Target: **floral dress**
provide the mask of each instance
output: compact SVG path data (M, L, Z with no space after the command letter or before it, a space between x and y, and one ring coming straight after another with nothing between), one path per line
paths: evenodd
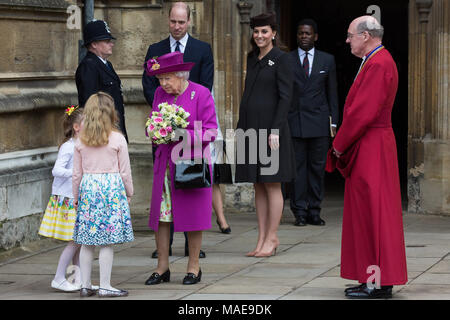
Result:
M101 174L84 174L80 184L79 201L77 215L73 237L75 242L84 245L105 245L129 242L133 241L134 239L129 206L124 185L119 173L103 173Z

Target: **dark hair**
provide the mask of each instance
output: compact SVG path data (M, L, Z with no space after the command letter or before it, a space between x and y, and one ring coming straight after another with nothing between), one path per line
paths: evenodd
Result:
M81 122L83 114L83 108L77 108L69 115L66 110L65 114L64 112L63 122L63 126L64 138L60 145L60 146L69 140L73 137L75 133L73 129L73 124Z
M276 31L275 39L272 40L272 43L274 47L276 47L278 43L279 36L278 35L278 26L275 24L269 24L269 25L272 30L272 31ZM258 52L259 49L254 39L253 38L253 32L250 39L250 43L252 46L252 51L251 49L250 53ZM252 31L254 29L253 27Z
M312 19L307 18L305 19L300 20L297 26L297 31L300 26L305 25L311 26L313 29L315 34L318 34L318 30L317 23Z

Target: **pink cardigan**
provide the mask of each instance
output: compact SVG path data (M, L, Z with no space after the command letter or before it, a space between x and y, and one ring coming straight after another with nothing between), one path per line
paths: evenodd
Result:
M75 200L78 200L79 188L83 174L110 173L120 173L126 191L127 197L132 197L134 192L133 187L130 163L127 145L125 138L121 133L113 131L110 135L108 144L100 147L92 147L84 145L78 138L74 148L73 172L72 179L73 195Z

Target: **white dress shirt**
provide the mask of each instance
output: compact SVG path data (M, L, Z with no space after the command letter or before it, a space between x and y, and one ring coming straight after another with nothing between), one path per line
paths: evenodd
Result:
M312 49L308 51L309 70L308 76L309 74L310 76L312 69L313 63L315 50L314 47ZM303 64L303 62L306 52L302 49L299 46L298 51L298 52L300 59L300 63Z
M180 52L184 54L187 43L189 36L189 35L187 32L183 38L179 40L180 44L179 46L180 50ZM176 40L171 36L173 35L169 35L171 52L174 52L176 47L176 44L177 40Z
M73 198L72 187L73 158L75 141L71 138L61 146L58 152L58 156L52 171L54 178L52 186L52 195L57 195L70 198Z
M107 62L108 61L99 56L96 56L106 65L108 65Z

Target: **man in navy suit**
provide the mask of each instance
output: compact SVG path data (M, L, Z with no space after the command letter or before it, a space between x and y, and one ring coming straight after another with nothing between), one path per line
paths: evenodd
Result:
M211 47L208 43L198 40L189 35L187 31L190 24L190 9L188 5L183 2L175 2L171 7L169 14L169 37L159 42L149 46L145 60L146 63L149 59L161 56L170 52L179 51L184 54L183 61L196 63L190 72L189 80L202 85L211 91L213 86L214 72L214 66L213 55ZM144 93L144 95L149 105L152 105L155 91L160 84L157 78L153 76L148 76L144 70L142 81ZM185 232L185 256L189 256L187 237ZM172 223L169 255L171 255L171 247L173 240L173 225ZM204 258L206 255L204 251L200 250L200 258ZM157 258L157 251L152 252L152 258Z
M330 141L330 137L335 135L339 115L336 76L336 68L334 56L314 48L314 44L318 38L317 25L312 19L305 19L299 22L297 29L297 36L298 48L290 53L295 63L293 67L295 71L294 93L289 118L289 122L296 158L296 175L291 194L291 209L296 219L294 225L303 227L307 224L318 225L325 225L325 221L320 218L321 204L324 193L323 189L326 159Z

